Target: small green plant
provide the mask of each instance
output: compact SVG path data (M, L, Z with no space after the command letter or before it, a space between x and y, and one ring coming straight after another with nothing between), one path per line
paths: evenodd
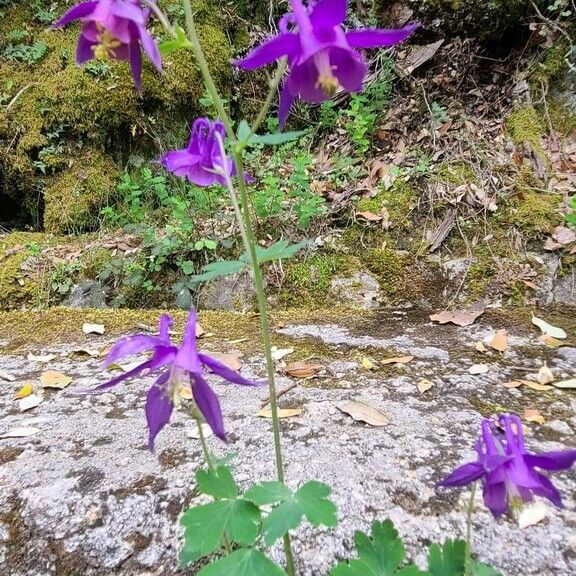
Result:
M576 195L570 199L570 212L565 216L565 220L567 224L573 228L576 228Z
M47 52L47 45L41 41L37 41L31 42L30 32L24 30L13 30L7 34L7 45L2 49L2 54L7 60L14 61L20 61L32 66L44 58Z

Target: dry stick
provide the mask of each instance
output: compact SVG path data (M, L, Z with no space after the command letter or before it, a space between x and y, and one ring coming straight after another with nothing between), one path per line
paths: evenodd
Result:
M277 392L276 397L276 399L278 399L290 391L298 386L298 382L294 382L285 388ZM266 397L264 401L262 402L261 407L262 408L266 407L270 402L270 396Z

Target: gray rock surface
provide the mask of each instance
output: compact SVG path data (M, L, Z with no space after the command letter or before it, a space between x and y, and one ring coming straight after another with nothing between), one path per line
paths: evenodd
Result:
M295 349L317 343L326 369L315 379L305 381L280 399L282 407L302 406L302 415L282 421L287 482L294 487L313 478L331 484L341 523L334 531L304 527L295 534L294 546L300 576L325 576L336 559L351 555L354 530L368 528L373 520L391 518L405 539L409 552L422 566L425 562L422 543L464 536L467 491L437 489L436 483L455 466L474 458L473 446L481 418L501 410L538 409L552 426L527 425L527 442L532 450L557 450L576 446L572 422L576 415L576 391L556 389L543 393L523 388L507 390L501 383L534 372L545 359L556 377L575 377L576 347L546 348L533 326L509 326L509 350L503 355L492 351L481 355L474 349L477 341L489 342L498 326L481 319L472 327L438 326L412 311L377 313L348 325L298 323L296 319L279 331L277 338L289 339ZM16 382L0 381L0 435L20 426L35 426L41 431L28 438L0 440L0 574L13 576L84 575L164 576L196 573L195 569L177 571L177 555L182 541L178 517L196 498L193 473L201 464L199 443L187 436L194 427L183 406L158 438L155 454L148 451L143 405L152 377L134 380L99 396L78 396L74 392L107 380L112 374L100 369L100 360L68 355L78 343L72 342L42 350L59 355L48 365L26 360L26 351L0 354L0 370L16 376ZM474 518L474 548L480 560L492 563L506 576L573 576L576 572L576 470L555 474L554 482L564 495L565 509L549 508L544 522L521 530L511 517L494 521L479 497ZM274 476L270 420L255 417L267 390L224 385L209 376L222 402L230 440L228 446L210 437L210 447L219 455L237 451L234 465L241 487ZM27 381L37 383L40 372L48 368L62 371L76 378L68 389L44 393L44 402L29 412L21 413L12 393ZM384 410L392 423L378 429L356 422L334 407L342 400L360 400ZM410 364L385 366L375 372L362 368L360 360L365 354L377 361L400 353L416 356ZM263 357L247 352L242 370L247 377L264 377ZM225 333L200 343L213 351L224 348ZM489 365L488 373L472 377L467 369L478 361ZM421 395L416 386L422 377L433 381L433 388ZM106 337L93 336L93 345L102 348L110 342ZM292 381L280 375L280 390Z
M341 278L339 277L332 279L329 291L329 296L334 303L352 308L365 309L373 309L378 307L380 287L378 280L368 273L360 272L355 272L351 278Z
M106 308L106 297L101 284L95 280L86 280L72 287L70 295L67 302L67 306L78 308Z
M198 296L198 309L233 311L246 311L255 309L255 294L253 282L247 272L243 272L217 278L203 285Z

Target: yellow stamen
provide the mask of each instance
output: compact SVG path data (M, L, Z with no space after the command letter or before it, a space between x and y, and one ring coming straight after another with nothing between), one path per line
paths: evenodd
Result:
M339 87L338 79L333 75L333 71L338 67L330 65L329 56L327 50L322 50L314 56L314 61L319 74L315 87L321 89L327 97L331 97L336 93Z
M114 50L123 44L109 31L104 28L101 24L97 23L97 27L100 33L97 35L98 44L92 46L92 50L96 59L105 60L116 56Z

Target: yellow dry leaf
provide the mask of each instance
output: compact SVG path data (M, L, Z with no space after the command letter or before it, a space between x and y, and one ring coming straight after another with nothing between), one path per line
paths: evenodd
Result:
M62 373L55 371L46 371L41 374L40 379L41 384L43 388L47 388L62 389L66 388L73 380L73 378Z
M539 391L546 391L551 389L552 387L547 385L541 384L540 383L529 380L522 380L522 384L527 387L534 390Z
M362 360L362 366L367 370L373 370L377 367L376 366L368 357L363 357Z
M500 352L504 352L508 349L507 336L507 330L503 329L498 330L489 345L494 349Z
M571 378L573 379L569 379L555 382L552 383L554 387L561 388L572 389L576 389L576 378Z
M555 379L551 370L546 363L539 369L538 376L538 382L543 385L551 383Z
M178 390L179 396L182 399L187 400L191 400L194 398L193 397L190 385L187 385L183 384L181 385L180 385Z
M539 411L535 409L525 409L523 415L524 420L528 422L533 422L537 423L541 425L546 421Z
M423 379L417 384L418 390L419 390L421 394L431 389L434 385L434 383L429 380L425 379Z
M544 334L541 336L541 340L548 346L556 348L556 347L560 347L566 345L562 341L549 335L550 334Z
M381 364L385 365L392 364L405 364L411 362L414 358L414 356L407 355L405 356L389 358L388 358L381 361Z
M390 420L386 414L379 409L362 402L356 401L350 401L337 403L336 406L339 410L347 414L357 421L361 421L373 426L384 426L389 424Z
M476 351L483 353L487 351L487 349L482 341L478 341L475 346Z
M303 410L300 408L278 408L278 418L287 418L299 416ZM267 407L260 410L257 414L257 416L267 418L272 418L272 413L271 408Z
M206 332L198 322L196 322L195 328L195 332L196 338L199 338L207 334L206 333Z
M509 388L517 388L521 386L522 386L523 382L518 380L517 381L513 381L505 382L503 385L504 387Z
M15 398L17 399L21 399L31 395L33 392L33 388L32 384L28 383L25 383L15 394Z

